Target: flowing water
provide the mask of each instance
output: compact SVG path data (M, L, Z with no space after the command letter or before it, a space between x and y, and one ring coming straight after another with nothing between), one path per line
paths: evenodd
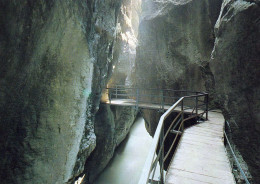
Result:
M106 168L97 179L93 184L137 184L139 179L147 156L149 151L152 140L152 138L147 132L145 128L145 123L142 118L138 118L132 127L130 131L129 135L126 139L116 150L114 156Z

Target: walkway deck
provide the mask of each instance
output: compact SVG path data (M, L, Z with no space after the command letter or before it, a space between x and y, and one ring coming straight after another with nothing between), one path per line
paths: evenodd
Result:
M209 112L209 121L204 122L186 129L183 134L174 157L170 164L169 168L166 174L166 184L231 184L235 184L235 180L231 171L230 165L224 145L223 141L224 121L223 115L220 113Z
M102 103L104 103L117 106L130 106L135 107L136 105L136 101L132 99L114 99L110 102L108 101ZM167 110L172 106L168 105L164 105L162 108L162 105L149 103L138 103L138 108L151 109L156 109L160 110L162 109ZM185 107L184 113L189 114L194 110L188 107ZM180 112L181 108L181 106L177 106L174 111L176 112ZM198 110L198 113L202 113L203 112L202 110Z
M132 99L113 99L113 101L112 99L110 103L109 101L104 102L104 103L113 105L122 106L136 106L136 101ZM162 109L162 105L158 104L146 103L138 103L138 107L140 108L153 109ZM167 110L172 106L170 105L164 105L163 109Z
M222 114L217 112L208 112L208 118L209 120L185 129L178 144L175 155L173 157L165 177L165 184L236 184L232 173L229 161L224 144L224 118ZM103 102L111 105L122 106L138 106L138 108L153 109L161 109L168 110L162 117L165 115L175 111L180 112L183 106L183 113L194 113L192 106L188 108L184 103L182 98L172 106L150 103L141 103L143 102L136 103L136 101L132 99L113 99L109 102ZM160 132L164 132L162 124L164 123L164 119L160 120L155 135L154 141L155 140L147 159L147 165L145 165L139 184L149 183L146 178L151 178L151 169L149 172L149 169L155 158L153 156L157 146L156 146L160 136ZM196 104L197 115L206 111L204 109L199 109ZM159 181L153 177L152 181ZM157 154L157 158L161 156Z

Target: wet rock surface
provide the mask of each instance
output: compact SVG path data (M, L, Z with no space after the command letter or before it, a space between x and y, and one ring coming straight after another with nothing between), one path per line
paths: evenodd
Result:
M221 12L215 28L216 38L210 66L215 79L215 88L216 94L214 99L220 104L225 114L225 118L230 120L230 124L233 128L232 136L235 144L245 160L249 164L249 169L256 183L260 182L259 174L260 170L260 159L259 155L260 151L259 143L260 139L259 132L259 115L260 111L259 106L259 100L260 82L259 78L260 74L260 67L259 63L260 59L259 49L260 44L259 40L259 22L260 8L258 4L246 1L231 1L225 0L222 5Z
M197 91L213 91L214 82L214 78L209 66L209 62L214 44L214 26L217 20L221 6L221 1L217 0L211 1L206 0L200 1L193 0L173 1L166 1L144 0L142 6L142 14L139 29L137 53L135 65L135 70L132 76L133 83L142 88L160 88ZM156 117L158 113L154 113L150 110L143 110L143 115L147 125L147 130L151 135L155 132L158 122L160 116ZM187 93L177 93L173 96L177 96L192 95ZM170 96L174 94L164 94ZM176 101L173 99L172 104Z
M143 2L143 10L139 30L139 43L137 49L137 55L135 69L135 78L137 86L140 86L148 88L165 88L197 90L205 90L205 87L201 69L202 63L209 60L214 43L214 26L217 19L219 10L221 5L219 0L209 1L205 0L201 1L188 0L184 1L151 1L147 0Z
M117 32L116 28L118 11L121 4L117 0L95 1L53 1L33 1L29 0L21 1L9 0L0 2L1 11L0 18L0 53L1 57L0 78L0 131L1 137L0 144L0 173L1 183L64 183L73 181L73 178L83 172L85 160L95 148L96 142L94 131L94 115L98 107L102 90L107 82L113 63L116 59L115 53Z

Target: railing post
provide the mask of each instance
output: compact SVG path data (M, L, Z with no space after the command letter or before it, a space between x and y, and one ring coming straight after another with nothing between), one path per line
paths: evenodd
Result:
M138 109L139 101L139 89L137 87L136 92L136 109Z
M182 114L181 117L181 130L183 134L184 131L184 124L182 123L184 119L184 98L181 103L181 110Z
M112 94L110 93L112 93L110 89L108 87L108 95L110 105L111 103L111 98Z
M161 102L162 110L164 110L164 92L165 91L161 90Z
M160 156L160 163L159 161L160 165L160 184L164 184L164 171L163 173L164 169L164 141L163 143L164 135L164 125L163 123L162 128L160 134L160 144L162 147L161 153Z
M118 88L116 84L116 100L117 98L117 92L118 94L117 88Z
M196 100L195 105L196 111L196 115L198 115L198 95L197 97L198 93L197 91L196 93Z
M206 120L208 120L208 106L209 100L209 96L210 95L206 94Z
M183 113L184 107L184 98L181 103L181 110Z

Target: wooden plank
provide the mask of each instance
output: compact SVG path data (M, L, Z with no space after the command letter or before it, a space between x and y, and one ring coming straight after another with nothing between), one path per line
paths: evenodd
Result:
M213 155L212 153L204 152L202 153L196 150L192 149L189 150L191 151L187 150L182 150L177 152L179 153L175 155L176 158L185 157L183 158L190 157L186 159L191 161L189 162L192 163L193 158L194 160L199 159L206 159L210 160L213 159L217 161L225 162L226 160L227 159L223 158L223 154L221 154L218 152L219 155ZM173 162L172 164L174 164Z
M192 166L189 168L185 168L185 169L181 167L175 166L177 167L174 167L167 173L171 173L172 171L172 175L175 175L176 170L178 170L184 172L188 172L197 173L197 174L206 176L213 177L217 179L222 179L230 181L233 181L230 178L234 177L233 176L231 172L227 172L226 170L222 170L218 168L212 167L211 169L210 167L206 168L200 167L202 168L197 167L196 170ZM187 166L189 166L188 164Z
M199 131L192 131L188 132L185 132L191 135L203 135L205 137L209 137L222 138L223 136L218 132L217 131L215 132Z
M198 135L203 135L207 136L205 135L212 136L217 136L218 139L219 137L219 139L223 137L223 134L219 133L223 130L211 130L207 131L207 129L203 129L201 130L197 130L185 132L188 134L193 135L193 134Z
M182 142L181 146L192 147L194 147L192 146L199 148L197 149L202 149L217 150L224 150L223 146L221 144L220 146L214 145L205 144L198 142L188 142L182 141Z
M233 175L230 173L225 171L228 170L230 168L228 164L225 163L228 163L224 161L220 161L214 158L210 157L207 158L201 155L195 158L187 160L179 158L180 159L176 159L176 161L172 163L168 171L169 172L172 170L177 169L186 171L193 172L200 174L202 174L218 178L222 178L225 174L229 175Z
M223 124L214 124L210 122L205 122L203 123L197 124L196 127L207 128L211 128L212 129L217 128L221 128L222 130L224 123L223 121Z
M200 181L194 180L194 179L179 177L173 176L175 177L169 177L165 178L167 179L167 184L209 184L211 183Z
M216 151L226 153L226 152L222 145L211 145L205 144L198 142L188 142L182 141L182 143L179 147L178 149L191 149L206 150L213 151L211 150Z
M194 130L187 130L187 133L195 132L199 132L203 134L206 133L215 133L223 136L224 135L220 132L223 132L223 129L221 128L210 128L210 126L206 127L200 127L196 125L196 129L195 127Z
M195 125L197 126L192 129L186 129L186 131L187 133L194 132L192 133L196 132L203 133L201 134L208 133L214 133L222 135L220 131L219 133L219 130L210 128L209 126L209 128L203 127L198 127L198 125Z
M197 132L190 132L185 136L189 135L189 136L194 138L198 137L198 139L202 139L200 138L204 139L211 140L215 139L213 140L218 140L222 138L223 136L220 135L222 134L216 133L214 134L206 132L202 133L204 132L199 133Z
M201 139L196 139L196 142L198 142L202 143L215 145L216 144L222 145L222 141L220 140L215 139L217 140L211 140L200 138ZM183 140L186 141L186 140L189 141L194 141L194 139L190 136L186 136L188 137L184 137Z
M222 160L208 159L207 160L203 160L202 162L206 162L206 165L215 166L219 166L220 168L227 169L229 168L229 162L228 162L225 160L220 161ZM186 158L180 157L175 157L177 158L173 158L177 161L175 162L182 163L184 166L187 161L187 160L184 159ZM195 160L191 163L195 164L193 163L198 162L197 164L201 164L200 158L199 157L197 158L192 159ZM170 166L169 171L173 168L171 167ZM188 164L191 164L189 161Z
M228 179L228 180L223 179L225 178L217 178L209 176L203 175L196 173L189 172L181 170L175 170L174 176L169 174L167 180L170 181L169 184L174 183L174 184L179 183L184 183L188 181L193 184L197 182L201 183L220 184L233 184L233 182ZM184 182L181 181L184 179ZM177 180L175 179L176 177L177 179ZM193 181L194 180L196 181Z

